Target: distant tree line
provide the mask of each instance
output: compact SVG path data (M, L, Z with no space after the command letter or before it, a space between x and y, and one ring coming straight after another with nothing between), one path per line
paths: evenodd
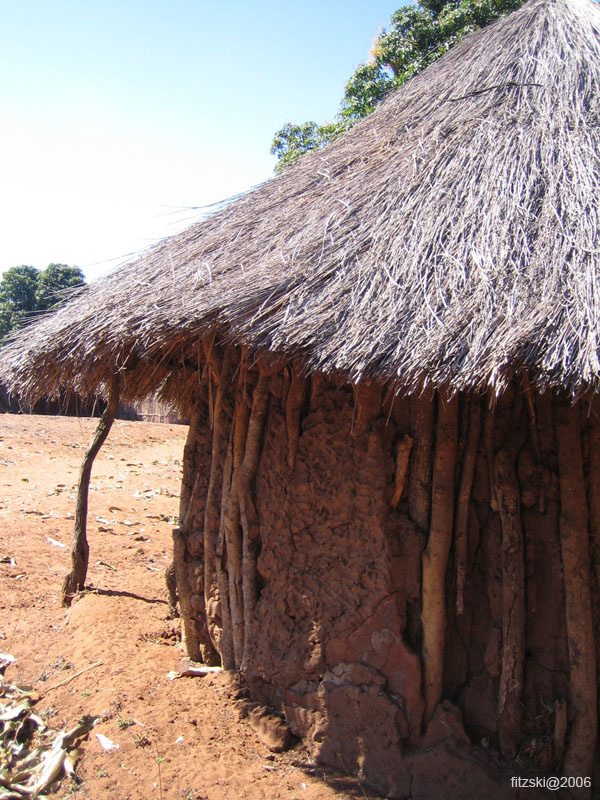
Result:
M30 266L22 265L8 269L0 278L0 340L18 327L26 317L36 312L46 311L60 304L64 299L65 291L83 285L85 281L83 273L79 268L57 263L52 263L42 271Z
M393 13L389 26L378 34L373 43L368 62L360 64L347 82L339 110L333 121L320 124L312 120L299 124L288 122L275 134L270 152L278 157L276 171L281 172L285 167L310 150L319 149L348 130L356 121L370 114L387 95L442 56L465 36L522 5L525 0L420 0L420 2L404 6Z

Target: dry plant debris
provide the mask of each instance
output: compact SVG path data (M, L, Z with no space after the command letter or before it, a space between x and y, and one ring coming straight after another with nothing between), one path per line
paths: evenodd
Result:
M37 700L29 689L12 684L4 684L2 677L7 666L16 660L9 654L0 654L0 800L20 800L27 797L41 799L65 776L74 776L75 765L79 756L78 745L88 734L98 719L88 716L79 720L77 725L69 730L50 730L41 717L34 713L33 708Z

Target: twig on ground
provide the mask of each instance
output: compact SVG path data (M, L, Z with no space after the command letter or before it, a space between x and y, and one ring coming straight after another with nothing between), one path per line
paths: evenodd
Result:
M44 693L45 694L49 691L58 688L71 682L72 680L86 672L99 666L103 664L101 660L89 665L81 670L77 672L65 679L47 688Z

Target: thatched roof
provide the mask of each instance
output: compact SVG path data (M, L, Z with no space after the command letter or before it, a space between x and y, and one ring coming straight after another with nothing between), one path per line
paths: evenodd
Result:
M390 97L345 136L185 231L165 240L114 274L97 281L56 315L33 325L2 353L2 376L29 395L52 392L66 386L92 392L113 368L127 364L137 379L128 392L143 394L157 386L173 364L196 361L200 338L211 335L303 360L309 370L321 370L357 382L368 376L394 381L411 392L424 380L457 387L501 388L516 371L526 369L535 385L600 390L600 8L590 0L534 0L508 17L472 35Z

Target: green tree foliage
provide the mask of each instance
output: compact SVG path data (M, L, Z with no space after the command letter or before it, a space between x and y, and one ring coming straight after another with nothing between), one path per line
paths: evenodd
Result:
M300 125L288 123L276 133L270 151L278 157L276 171L280 172L304 153L322 147L345 131L358 120L370 114L387 95L442 56L465 36L522 5L523 0L422 0L419 4L407 5L393 13L389 27L381 32L373 43L369 60L357 68L347 83L341 105L334 122L321 125L311 121Z
M304 153L314 149L319 149L345 130L345 126L338 123L327 123L320 125L313 121L309 121L299 125L287 122L275 135L271 145L271 153L277 155L278 161L277 170L281 171L287 164L291 163Z
M36 294L39 272L35 267L22 265L9 269L4 273L0 282L0 302L3 306L8 307L15 311L30 312L36 310Z
M3 305L0 305L0 341L12 330L17 326L18 320L13 312L7 307Z
M61 300L64 291L84 284L84 276L81 270L77 267L73 267L63 264L52 263L46 269L39 273L36 294L36 306L37 310L47 310Z
M45 270L40 271L33 267L24 265L11 268L4 273L0 281L0 339L18 327L26 315L39 311L46 311L61 301L61 291L84 284L84 276L80 269L62 264L50 264Z

